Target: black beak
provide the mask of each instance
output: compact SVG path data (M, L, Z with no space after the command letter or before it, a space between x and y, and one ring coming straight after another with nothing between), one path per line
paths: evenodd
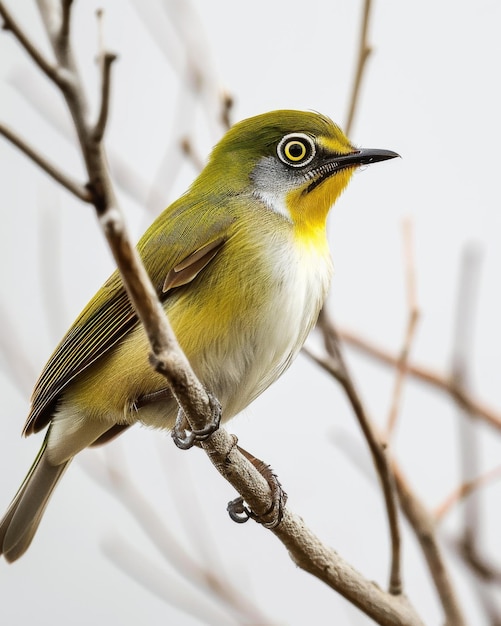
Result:
M346 168L370 164L395 158L401 156L393 151L378 149L359 149L345 155L337 155L326 161L311 172L313 179L306 189L304 193L309 193L329 177Z
M335 161L339 164L339 169L355 165L365 165L400 157L400 155L393 151L378 149L361 149L349 154L336 157Z

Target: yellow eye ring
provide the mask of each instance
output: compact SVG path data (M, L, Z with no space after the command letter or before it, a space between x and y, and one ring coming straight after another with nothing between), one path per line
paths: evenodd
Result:
M293 167L301 167L307 165L314 158L316 151L315 143L309 135L302 133L291 133L283 137L277 146L277 154L282 162Z

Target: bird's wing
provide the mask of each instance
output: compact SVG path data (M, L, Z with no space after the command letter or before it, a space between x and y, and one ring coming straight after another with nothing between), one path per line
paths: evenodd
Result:
M55 404L61 392L74 378L115 345L138 321L118 274L116 270L82 312L54 352L38 379L32 397L31 410L22 433L28 435L44 428L50 421ZM229 227L235 219L219 205L218 215L211 214L211 207L217 206L217 202L185 203L182 198L158 217L139 242L138 249L158 295L163 302L168 297L170 290L190 282L206 267L224 245Z

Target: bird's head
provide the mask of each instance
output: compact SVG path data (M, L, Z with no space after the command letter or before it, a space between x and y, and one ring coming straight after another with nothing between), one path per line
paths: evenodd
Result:
M230 196L242 193L250 193L274 211L281 214L293 223L299 233L324 230L328 212L349 181L356 167L397 157L396 152L376 149L358 149L353 146L340 128L328 118L317 113L288 110L278 110L247 119L232 127L213 150L209 162L199 180L204 185L210 185L212 191Z

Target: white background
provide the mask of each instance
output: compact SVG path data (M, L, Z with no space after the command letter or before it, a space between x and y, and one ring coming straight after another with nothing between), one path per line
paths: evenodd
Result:
M420 322L411 358L445 373L450 363L459 265L463 246L473 244L482 258L471 369L474 393L493 406L501 407L499 363L501 304L499 296L501 218L499 193L501 5L495 0L406 3L389 0L374 3L370 40L374 48L367 67L352 139L358 145L396 150L403 158L360 171L331 214L328 230L336 269L330 301L337 321L396 353L401 346L406 323L405 283L402 259L402 219L411 216L414 226ZM135 10L135 2L76 2L73 25L78 60L94 104L97 91L95 6L105 7L105 42L117 54L107 146L149 184L156 178L161 200L154 205L156 214L185 189L197 171L179 154L179 139L188 133L203 158L221 131L204 113L221 85L235 97L234 121L269 110L287 108L319 110L343 125L354 72L362 2L309 0L234 2L219 0L191 2L200 23L188 22L188 35L178 37L185 24L178 16L184 2L166 1L164 15L154 0L143 2L142 18L152 11L157 42ZM3 335L17 346L0 359L0 508L6 508L36 454L42 437L21 440L19 436L28 409L30 389L53 347L113 267L93 213L55 185L4 140L0 139L0 279ZM156 582L196 607L200 596L166 564L125 508L89 477L89 469L99 467L104 453L92 451L73 464L56 492L30 551L13 566L0 561L0 622L11 625L108 624L195 624L201 622L171 607L123 574L106 555L124 539L157 567ZM384 586L388 576L388 536L380 491L341 449L349 445L369 468L365 447L346 401L338 386L301 355L285 377L228 426L244 446L274 467L288 493L290 506L328 543L369 578ZM112 454L122 459L136 484L181 543L200 559L201 545L210 546L209 561L238 585L274 624L364 624L370 622L324 585L297 569L274 537L254 524L238 526L229 521L224 506L234 495L199 451L180 453L167 435L136 427L114 444ZM415 490L431 508L437 506L459 484L456 415L450 400L413 382L407 383L395 446L396 454ZM84 180L78 152L37 109L45 101L58 122L69 124L58 94L32 67L9 33L0 33L0 117L70 173ZM419 550L404 522L404 580L407 593L427 624L441 624L441 613ZM370 414L383 425L389 410L394 374L348 351L350 364ZM482 497L484 545L493 558L501 556L500 486L493 483ZM186 74L186 36L209 81L205 110L188 92L180 77ZM484 624L463 568L451 557L455 583L471 624ZM34 2L8 3L46 53L50 54ZM149 221L138 203L121 193L120 200L136 239ZM495 466L501 457L501 443L484 427L481 438L483 471ZM197 499L177 509L171 484ZM454 513L444 521L445 535L453 534L458 521ZM6 313L18 336L5 324ZM211 623L229 624L221 616Z

